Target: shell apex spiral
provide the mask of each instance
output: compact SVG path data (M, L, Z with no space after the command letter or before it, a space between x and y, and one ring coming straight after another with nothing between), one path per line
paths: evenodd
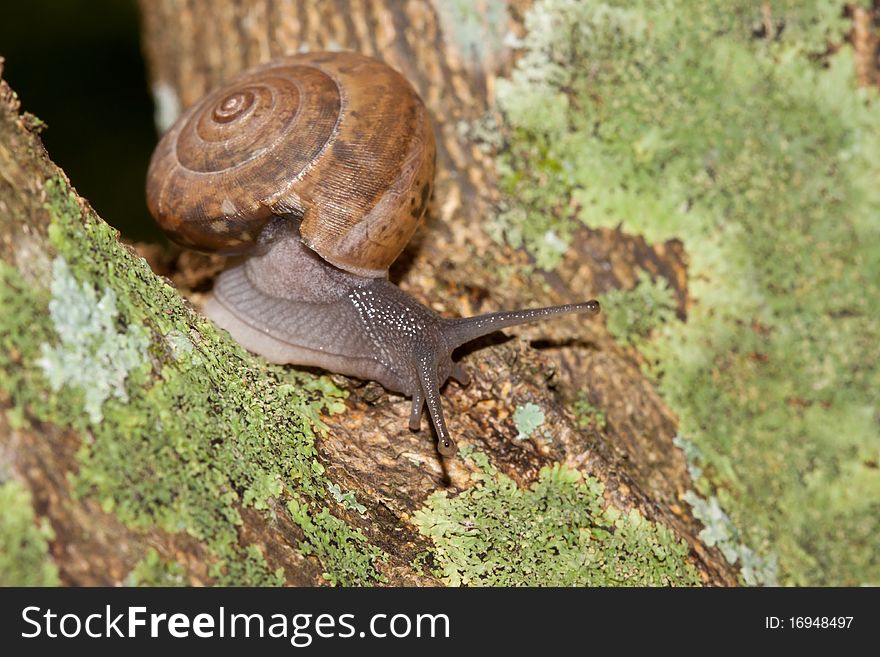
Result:
M168 236L179 244L202 251L230 254L249 252L273 215L300 221L301 240L330 263L356 274L381 278L415 232L425 212L432 191L436 146L428 113L415 90L400 73L376 59L350 52L318 52L283 57L238 74L187 109L160 141L153 154L147 177L147 202L150 210Z

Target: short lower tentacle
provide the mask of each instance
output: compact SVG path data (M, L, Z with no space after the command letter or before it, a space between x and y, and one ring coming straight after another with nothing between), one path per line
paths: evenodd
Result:
M459 363L453 363L450 375L453 379L463 386L468 386L471 380L469 372Z

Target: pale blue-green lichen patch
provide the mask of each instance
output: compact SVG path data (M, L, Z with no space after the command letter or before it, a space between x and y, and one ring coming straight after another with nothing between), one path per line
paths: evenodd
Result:
M367 510L365 506L357 501L356 497L353 491L342 491L339 485L332 483L328 485L328 492L330 492L334 500L345 508L355 511L361 515L365 514Z
M713 496L706 500L692 491L686 491L685 499L691 506L695 517L703 523L704 527L699 534L700 540L709 547L717 545L729 563L740 565L740 574L745 584L777 586L778 561L775 555L763 557L741 542L741 535L729 517L721 508L717 498Z
M77 389L83 394L85 411L93 424L102 420L102 404L112 396L124 402L128 400L125 384L130 371L145 365L149 341L146 332L137 324L120 327L115 292L109 287L99 292L74 278L65 260L59 256L53 263L52 298L49 304L49 311L58 340L56 344L42 344L39 364L54 392L66 385Z
M545 413L540 407L532 403L528 403L515 409L513 417L518 433L516 437L517 440L524 440L530 437L545 421Z

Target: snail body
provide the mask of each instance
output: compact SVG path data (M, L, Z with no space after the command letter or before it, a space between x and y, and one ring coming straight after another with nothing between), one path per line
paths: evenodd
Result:
M387 280L387 269L402 250L425 214L433 185L435 143L427 111L407 80L385 64L358 54L337 52L288 56L243 73L192 106L159 142L148 171L147 194L149 209L172 240L197 250L247 256L219 276L204 313L246 347L273 362L319 367L342 374L377 381L387 389L413 398L409 427L418 431L425 405L437 434L439 453L448 456L456 452L442 413L439 388L450 377L466 385L470 377L450 356L456 347L495 330L559 314L599 312L598 301L536 309L494 313L463 319L444 319Z

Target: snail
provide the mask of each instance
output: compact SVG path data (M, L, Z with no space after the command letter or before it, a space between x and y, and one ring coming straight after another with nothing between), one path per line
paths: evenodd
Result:
M270 361L316 367L379 383L385 388L412 398L409 428L419 431L424 407L428 409L442 456L452 456L457 448L446 427L438 389L450 377L466 386L470 375L450 357L456 347L500 329L565 313L598 313L598 301L453 319L442 318L388 281L388 270L421 222L432 193L436 148L429 116L419 96L401 74L375 59L349 52L289 55L241 73L187 109L156 146L146 179L149 210L172 241L200 251L245 256L219 276L203 312L243 346Z

